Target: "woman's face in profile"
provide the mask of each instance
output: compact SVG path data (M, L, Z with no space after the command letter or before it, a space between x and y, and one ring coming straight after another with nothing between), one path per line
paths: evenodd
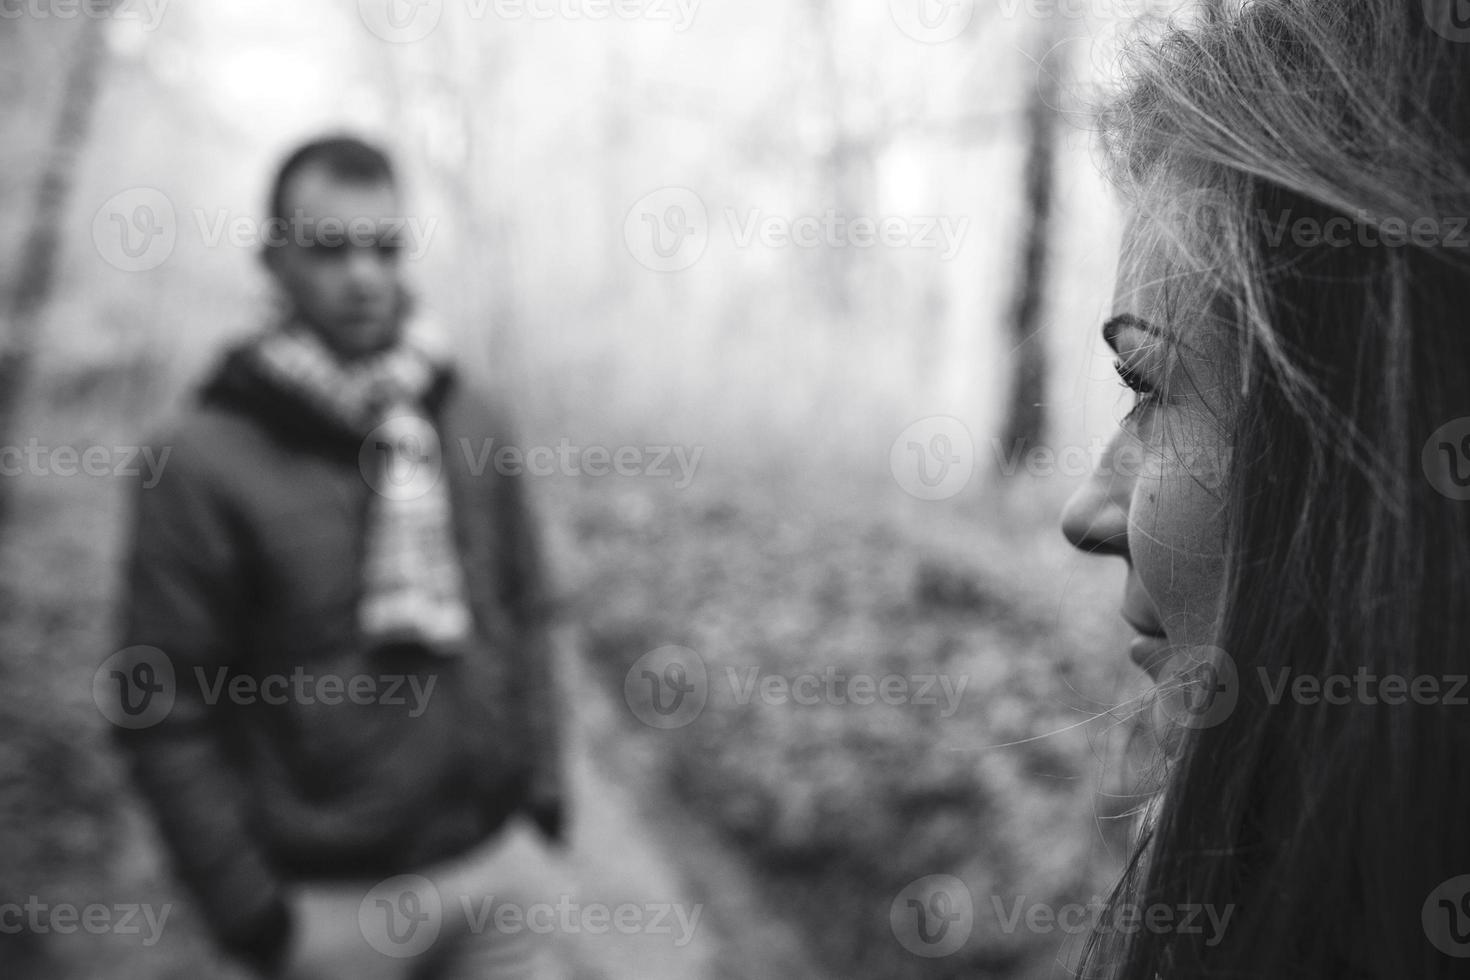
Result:
M1223 581L1225 473L1229 458L1229 415L1239 371L1237 349L1225 327L1206 316L1200 303L1181 300L1191 292L1168 248L1135 217L1126 234L1111 317L1103 329L1120 379L1130 390L1130 407L1093 473L1064 507L1063 532L1078 549L1122 557L1128 568L1121 615L1138 633L1129 650L1133 659L1157 681L1173 649L1212 645Z

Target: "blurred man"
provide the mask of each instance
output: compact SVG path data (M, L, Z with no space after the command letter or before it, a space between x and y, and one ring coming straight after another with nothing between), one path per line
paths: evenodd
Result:
M126 642L173 671L172 701L157 720L121 730L140 785L153 806L178 869L225 949L267 975L306 978L529 976L535 959L516 946L531 937L463 928L470 901L452 891L504 893L475 875L497 840L524 813L550 842L562 837L563 801L543 583L533 526L519 480L482 466L460 447L510 443L504 423L423 319L412 315L399 268L406 227L392 168L379 149L340 137L305 145L281 165L264 234L265 263L285 302L264 331L229 351L184 418L158 441L174 449L161 481L139 493L124 612ZM118 678L123 701L164 689L148 673ZM433 914L434 942L394 948Z

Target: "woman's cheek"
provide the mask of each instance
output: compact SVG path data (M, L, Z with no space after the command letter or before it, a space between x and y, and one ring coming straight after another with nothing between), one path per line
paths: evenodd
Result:
M1155 604L1170 640L1177 645L1204 645L1212 643L1217 605L1223 584L1224 514L1219 482L1202 476L1198 453L1175 440L1168 449L1151 451L1143 462L1134 485L1129 518L1129 548L1135 572Z

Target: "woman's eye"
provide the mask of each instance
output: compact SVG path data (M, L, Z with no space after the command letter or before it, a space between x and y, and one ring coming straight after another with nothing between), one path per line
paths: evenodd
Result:
M1125 363L1121 357L1114 361L1114 368L1118 375L1122 384L1136 395L1135 404L1123 419L1125 423L1135 418L1141 411L1157 402L1159 391L1138 372Z

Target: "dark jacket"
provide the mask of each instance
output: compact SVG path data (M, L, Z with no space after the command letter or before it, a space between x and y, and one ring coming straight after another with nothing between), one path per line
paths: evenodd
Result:
M440 434L456 534L474 619L474 643L465 656L444 657L414 645L369 649L357 632L366 513L372 491L358 465L364 434L336 429L250 370L238 351L230 355L183 420L155 441L172 449L156 487L139 490L124 609L124 643L161 649L175 671L176 699L162 722L120 734L180 872L227 950L268 967L287 944L290 922L282 886L292 878L381 877L418 868L482 842L519 809L555 801L561 793L545 592L532 520L519 479L481 465L488 439L494 449L512 441L502 419L468 387L447 373L437 382L426 403ZM263 698L214 694L221 677L275 678L272 700L281 701L282 677L340 678L332 683L358 683L366 703L323 703L324 685L304 688L312 694L269 705Z

